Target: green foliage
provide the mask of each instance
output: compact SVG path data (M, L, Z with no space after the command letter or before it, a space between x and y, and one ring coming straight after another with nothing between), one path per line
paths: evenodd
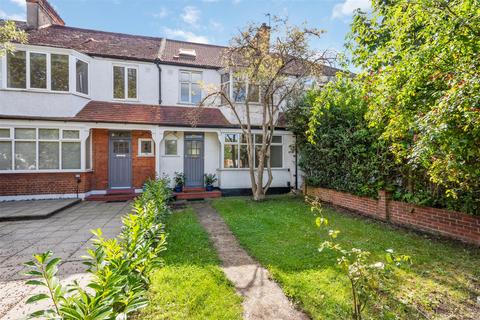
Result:
M325 241L320 245L319 252L323 252L326 249L332 250L338 255L337 264L348 278L351 286L352 310L352 317L356 320L361 320L364 309L368 302L376 298L381 291L387 292L386 288L389 287L386 284L393 275L391 267L394 265L398 267L404 262L411 263L410 257L405 255L396 256L391 248L386 250L385 261L371 262L371 252L357 248L345 249L336 240L341 231L330 229L328 233L330 240ZM321 204L317 199L306 199L311 205L311 211L317 215L316 222L317 227L328 227L328 220L323 215Z
M182 211L177 211L167 217L166 224L166 230L168 234L169 244L168 249L163 256L165 263L164 267L153 272L151 278L151 284L148 291L149 305L138 313L135 319L202 320L227 320L242 319L241 297L235 293L233 285L227 280L225 275L219 266L220 262L206 232L200 224L197 216L193 210L189 208Z
M120 316L125 316L147 305L145 294L146 289L149 283L149 275L152 270L162 265L161 253L165 250L166 237L162 220L169 211L167 204L169 198L168 181L161 179L154 181L149 181L146 186L145 193L133 203L133 212L124 217L122 230L118 238L108 239L104 238L100 229L92 231L96 237L93 241L93 249L88 249L85 263L93 277L85 290L75 283L66 287L61 285L56 277L59 258L51 258L51 252L33 256L36 259L25 264L32 269L27 274L33 276L39 276L43 280L29 280L27 284L47 287L48 294L39 294L28 299L27 303L31 303L41 300L50 299L54 305L54 309L41 310L34 313L30 317L41 317L71 319L114 319Z
M0 57L6 53L14 51L14 47L11 42L26 43L27 41L27 34L22 30L17 29L16 25L14 21L6 21L1 23L0 24Z
M361 195L376 197L379 189L387 187L389 174L391 170L391 163L385 143L378 140L379 134L378 130L369 127L364 118L367 106L361 94L361 88L356 81L339 75L338 80L327 84L323 89L310 91L301 103L298 103L287 112L287 119L289 126L297 135L300 151L299 164L306 175L308 183L312 185L325 187Z
M398 164L410 163L412 170L424 170L426 179L438 186L436 192L458 200L458 208L470 212L480 212L480 133L480 75L478 71L480 67L480 2L476 0L421 0L413 2L406 0L386 1L374 0L371 14L357 13L354 19L348 45L355 65L364 71L359 75L368 108L367 117L369 124L382 131L382 138L388 142Z
M450 197L446 187L432 182L425 168L407 161L397 162L394 154L395 146L391 141L382 138L383 132L380 127L372 127L366 117L369 112L368 100L363 92L363 83L361 79L353 79L339 74L336 80L327 84L320 90L311 90L300 102L290 106L286 114L287 122L291 130L296 134L300 153L299 164L306 175L307 181L310 185L329 188L364 196L376 197L379 190L386 189L393 192L394 199L422 205L446 208L476 214L480 206L480 199L475 191L458 193L456 198Z
M175 186L183 186L185 182L185 174L182 172L175 172L174 175L174 180Z
M343 213L323 206L323 217L328 221L329 229L344 231L334 240L344 248L356 247L370 252L370 261L381 261L386 259L385 248L394 248L396 252L414 257L414 268L393 268L392 284L387 283L386 295L382 292L364 308L365 319L400 319L404 320L421 319L478 319L478 307L475 302L475 297L480 295L479 281L480 275L480 250L448 241L440 240L389 226L383 223ZM282 288L287 296L313 319L348 319L351 315L351 287L347 276L336 264L338 256L334 251L324 250L323 254L318 253L319 243L330 240L328 233L313 224L309 205L305 204L303 198L283 195L267 197L264 202L254 202L245 197L229 197L216 199L213 204L241 244L255 260L267 267L272 277Z
M216 174L204 174L204 181L206 186L211 186L218 180L216 176Z

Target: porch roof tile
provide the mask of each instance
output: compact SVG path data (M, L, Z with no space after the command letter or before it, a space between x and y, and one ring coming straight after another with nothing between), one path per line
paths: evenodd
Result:
M78 121L101 122L133 123L142 124L154 124L172 126L190 126L213 127L228 127L233 126L224 116L218 108L207 108L168 106L137 104L118 103L98 101L90 101L73 119Z

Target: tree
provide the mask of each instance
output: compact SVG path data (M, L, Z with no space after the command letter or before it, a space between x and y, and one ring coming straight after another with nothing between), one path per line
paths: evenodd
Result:
M397 162L409 163L412 170L423 168L431 181L445 189L446 194L454 198L467 194L475 199L480 199L480 95L480 0L420 0L416 1L402 0L391 1L373 0L371 14L359 12L355 16L348 44L355 65L365 71L359 76L363 81L363 89L369 108L367 116L370 125L383 130L382 138L389 141Z
M221 105L231 110L242 132L247 144L247 153L252 192L254 200L262 200L270 186L273 179L270 161L270 148L272 137L281 117L281 112L287 101L301 92L308 81L322 74L325 64L328 60L326 52L320 52L311 48L309 41L313 38L319 38L323 31L303 25L299 26L292 26L286 21L274 17L272 26L249 24L236 36L232 39L229 47L225 51L223 57L223 64L226 71L233 73L233 78L239 80L235 84L235 90L245 97L241 104L238 103L238 96L231 97L226 86L218 88L210 88L207 94L200 103L200 108L220 98ZM259 127L262 133L262 140L255 150L252 132L253 127ZM264 182L264 172L266 168L268 176ZM275 37L270 41L271 35ZM253 103L254 97L257 103Z
M4 23L0 22L0 57L5 54L14 51L14 47L12 42L23 43L27 43L27 37L26 33L22 30L17 29L16 25L14 21L5 21Z

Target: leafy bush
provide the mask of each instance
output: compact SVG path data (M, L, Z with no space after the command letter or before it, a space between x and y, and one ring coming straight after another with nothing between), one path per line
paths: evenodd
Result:
M391 191L394 199L427 206L441 207L474 214L480 211L480 199L475 192L457 192L455 197L451 197L444 186L432 182L425 168L407 161L397 161L393 152L394 146L387 140L382 138L382 127L371 127L366 117L369 109L362 85L361 79L354 79L338 75L337 80L329 83L321 90L312 90L300 101L291 105L286 114L288 126L296 134L299 150L299 164L306 175L307 183L314 186L320 186L363 196L376 197L379 190L384 189Z
M147 182L144 194L134 202L132 212L124 217L122 229L118 238L108 239L104 238L100 229L93 232L96 237L93 241L93 248L87 251L88 255L85 262L93 278L87 286L88 290L82 288L76 283L65 287L56 279L57 267L61 260L57 258L51 258L52 253L48 252L34 256L34 260L25 264L32 269L26 274L41 277L41 280L28 280L27 284L42 286L48 288L48 294L43 293L35 295L28 299L27 303L48 299L52 301L54 308L34 312L31 317L41 317L71 319L114 319L120 316L125 316L147 305L145 294L149 281L149 274L151 270L162 266L161 252L165 250L166 236L164 231L163 218L170 211L167 205L170 195L168 182L164 179Z

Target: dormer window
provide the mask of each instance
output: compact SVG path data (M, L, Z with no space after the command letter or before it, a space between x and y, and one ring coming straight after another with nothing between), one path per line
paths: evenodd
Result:
M117 66L113 66L113 99L137 99L137 68L133 67Z

